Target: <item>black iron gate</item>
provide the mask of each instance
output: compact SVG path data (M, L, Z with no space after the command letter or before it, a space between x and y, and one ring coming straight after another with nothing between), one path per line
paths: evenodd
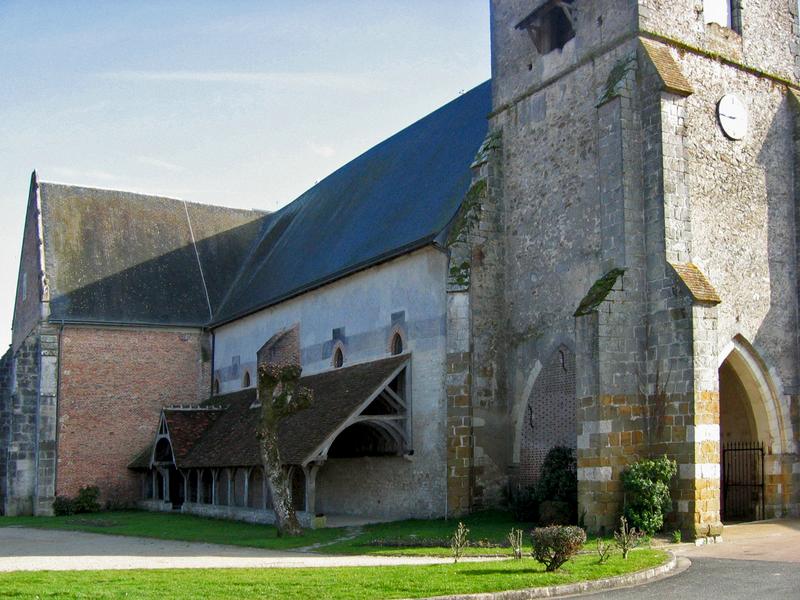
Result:
M723 444L722 453L722 522L759 520L764 518L764 449L763 442L729 442Z

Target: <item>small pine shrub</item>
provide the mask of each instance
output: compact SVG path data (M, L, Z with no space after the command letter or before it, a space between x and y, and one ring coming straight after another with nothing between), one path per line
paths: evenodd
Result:
M53 508L55 516L67 516L75 514L75 504L73 499L65 496L57 496L53 503Z
M581 549L586 541L586 535L583 529L575 526L553 526L537 528L532 531L532 555L535 560L545 565L546 571L551 572L558 569Z
M657 459L646 459L633 464L623 471L621 476L625 495L624 515L633 527L645 533L651 535L662 529L664 521L664 514L671 510L672 505L669 487L670 482L677 472L676 462L664 456Z

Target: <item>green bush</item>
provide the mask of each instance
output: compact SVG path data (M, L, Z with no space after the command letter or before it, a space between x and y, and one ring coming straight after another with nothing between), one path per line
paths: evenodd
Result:
M552 526L533 529L532 534L532 555L535 560L544 564L548 572L557 570L574 555L578 553L586 541L586 534L583 529L576 526Z
M75 513L75 507L74 500L65 496L57 496L53 503L53 508L55 516L68 516Z
M506 489L506 502L515 520L521 523L533 523L538 522L539 512L539 503L535 486L522 487L510 483Z
M78 494L75 500L75 513L90 513L99 512L101 508L99 501L100 492L98 486L85 486L79 489Z
M53 503L53 509L56 516L66 516L75 514L100 512L101 508L99 501L99 488L96 486L86 486L79 489L76 499L64 496L57 496Z
M677 472L676 462L664 456L657 459L645 459L633 464L623 471L621 476L625 493L624 515L634 528L651 535L662 529L664 522L664 514L670 511L672 507L669 484Z
M574 450L567 447L557 446L550 449L543 463L540 477L536 487L536 495L539 502L540 522L544 524L558 523L563 524L577 524L577 465ZM545 507L545 502L552 503Z
M556 500L544 500L539 505L539 523L546 526L553 525L570 525L575 523L575 512L574 507L567 502Z

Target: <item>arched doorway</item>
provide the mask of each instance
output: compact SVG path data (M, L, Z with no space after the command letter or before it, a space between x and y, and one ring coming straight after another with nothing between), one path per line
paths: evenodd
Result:
M720 507L722 520L727 523L762 519L764 514L764 482L763 447L757 430L753 408L753 400L749 395L746 387L735 367L736 360L729 356L719 368L721 487Z
M782 515L786 507L788 488L782 478L782 460L793 451L793 436L788 404L781 401L780 389L763 360L751 345L742 336L736 336L719 367L720 410L721 508L723 521L762 519Z

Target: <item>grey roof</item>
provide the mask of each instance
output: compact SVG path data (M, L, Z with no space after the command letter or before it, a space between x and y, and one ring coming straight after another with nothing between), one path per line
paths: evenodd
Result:
M469 167L486 134L490 104L490 82L485 82L351 161L279 211L272 214L190 203L174 199L39 182L43 216L45 267L50 291L52 320L204 326L222 324L361 269L443 239L469 187L471 176Z
M455 215L470 185L470 166L487 132L487 116L491 108L490 85L486 82L376 146L338 170L284 208L266 218L261 232L230 294L213 319L217 325L273 304L350 273L433 242L445 229Z
M210 307L215 310L235 277L264 216L262 212L195 204L167 198L41 182L39 186L42 207L45 262L51 301L51 319L84 322L136 323L202 326L210 321Z

